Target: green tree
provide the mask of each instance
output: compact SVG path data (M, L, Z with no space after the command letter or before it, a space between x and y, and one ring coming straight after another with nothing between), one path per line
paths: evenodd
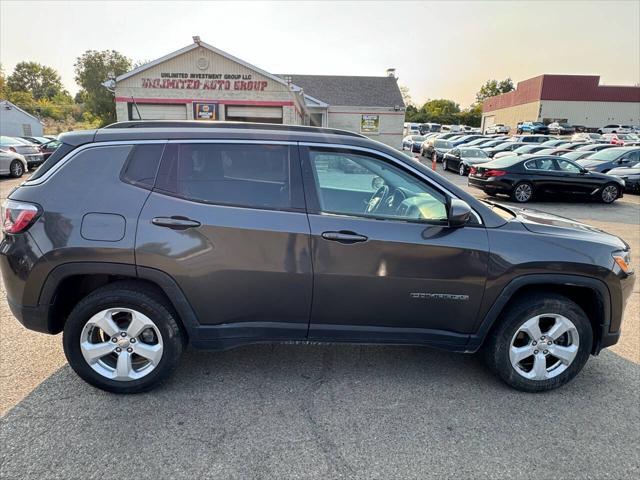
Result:
M97 51L89 50L77 59L75 65L75 79L85 93L85 108L104 125L115 122L116 120L114 94L102 84L112 75L117 76L131 70L131 60L118 52L114 50Z
M13 72L7 79L7 85L10 90L15 91L19 91L30 92L35 100L39 100L44 98L49 99L64 91L60 76L53 68L42 65L36 62L21 62L16 65Z
M36 115L37 114L36 105L36 101L31 93L32 92L20 91L14 91L8 90L6 97L10 102L29 113Z
M482 85L480 89L476 94L476 102L480 103L484 101L486 98L502 94L514 90L515 87L511 78L508 78L499 82L494 79L489 80Z

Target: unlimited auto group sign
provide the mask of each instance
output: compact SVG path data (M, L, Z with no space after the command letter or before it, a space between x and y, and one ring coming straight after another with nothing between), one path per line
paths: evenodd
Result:
M226 90L249 91L264 91L268 85L268 81L258 80L253 80L252 75L230 74L184 73L161 73L159 78L142 78L142 88L159 89L177 89L200 90Z

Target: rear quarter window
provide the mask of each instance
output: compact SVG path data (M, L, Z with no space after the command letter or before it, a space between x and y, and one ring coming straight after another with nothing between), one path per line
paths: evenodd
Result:
M76 147L63 143L62 142L59 146L47 159L36 171L28 180L35 180L39 178L52 168L57 164L68 154L73 151Z
M153 188L156 176L164 148L164 144L142 144L133 146L121 175L121 179L126 182L135 185L148 189Z

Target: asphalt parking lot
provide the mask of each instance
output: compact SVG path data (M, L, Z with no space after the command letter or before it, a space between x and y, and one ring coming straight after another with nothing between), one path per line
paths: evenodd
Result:
M25 330L11 317L0 282L0 478L324 478L636 478L640 473L640 286L638 281L625 314L621 343L591 360L576 380L560 390L538 395L524 394L508 388L487 371L477 356L456 355L425 348L335 345L257 345L224 352L187 351L177 372L161 387L145 395L117 396L92 388L76 377L64 360L60 336L52 337ZM636 252L640 252L640 196L627 195L612 205L557 202L534 203L531 207L589 223L624 238ZM17 181L0 179L0 197L4 198ZM455 183L465 185L467 180L452 173L444 174Z

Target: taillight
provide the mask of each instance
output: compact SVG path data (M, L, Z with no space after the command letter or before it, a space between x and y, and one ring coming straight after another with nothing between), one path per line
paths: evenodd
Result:
M470 170L470 175L475 175L477 172L477 168L475 167L471 167Z
M492 169L485 172L484 176L489 177L496 177L505 175L507 172L505 171Z
M7 199L5 202L2 209L2 230L8 234L17 234L25 231L34 223L38 216L40 211L37 205L29 203Z

